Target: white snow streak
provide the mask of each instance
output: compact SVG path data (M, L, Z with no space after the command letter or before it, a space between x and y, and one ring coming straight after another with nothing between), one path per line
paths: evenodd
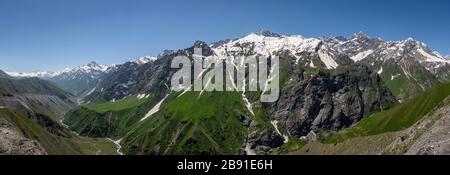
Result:
M430 62L440 62L449 63L450 65L450 61L448 60L443 59L442 57L434 56L426 52L421 48L417 50L419 53L427 58L425 61Z
M95 87L89 91L85 96L88 96L92 94L96 89L96 87Z
M245 147L245 151L247 155L256 155L255 151L253 149L252 150L250 145L248 142Z
M287 135L283 135L279 130L277 125L278 123L278 121L277 120L273 120L272 122L271 120L271 123L274 127L277 133L284 138L284 141L282 142L286 143L290 140L289 139Z
M391 75L391 80L393 80L402 74L397 74L395 75Z
M378 70L377 74L381 74L383 71L383 67L381 67L379 71Z
M140 121L140 122L146 119L155 113L158 112L161 105L164 101L169 95L166 95L165 97L152 108Z
M321 60L325 65L327 68L328 69L334 69L338 67L338 65L335 61L325 50L326 49L321 48L318 52L319 56Z
M361 52L356 55L351 57L351 59L355 61L356 62L360 61L361 60L362 60L368 56L373 53L373 50L369 49L369 50L362 52Z

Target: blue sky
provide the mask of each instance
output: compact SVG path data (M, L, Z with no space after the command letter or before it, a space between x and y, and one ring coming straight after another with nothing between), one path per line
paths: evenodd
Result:
M0 0L0 69L10 71L22 71L55 70L87 63L92 60L105 64L121 63L145 55L156 55L164 49L179 49L189 47L196 40L211 42L228 38L235 38L262 29L267 29L280 34L298 34L310 37L333 35L350 36L358 31L362 31L373 37L380 37L386 40L400 40L410 37L423 41L431 48L440 52L444 55L450 54L450 2L446 0L318 0L293 1L284 0L249 0L245 1L219 0L210 1L202 0L187 1L183 0L78 0Z

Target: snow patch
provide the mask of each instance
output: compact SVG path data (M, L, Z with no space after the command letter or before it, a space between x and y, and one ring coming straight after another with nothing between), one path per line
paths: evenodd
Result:
M134 61L136 63L140 65L155 61L156 59L157 61L157 57L148 56L144 56L144 57L139 58Z
M373 53L373 50L369 49L369 50L362 52L361 52L356 55L351 57L351 59L355 61L356 62L360 61L361 60L362 60L368 56Z
M287 143L289 141L289 137L287 135L283 135L279 130L277 125L278 123L278 121L277 120L273 120L272 122L271 120L271 123L274 127L277 133L284 138L284 141L282 142Z
M376 73L380 75L383 71L383 67L381 67L379 71Z
M137 97L139 100L144 98L148 98L149 95L145 94L138 94Z
M96 87L95 87L89 91L86 95L87 96L91 95L96 89Z
M328 54L324 48L324 46L322 46L322 47L318 52L319 56L321 60L325 65L327 68L328 69L334 69L338 67L338 65L332 57Z
M192 87L192 85L187 88L185 88L183 92L179 95L176 97L179 98L180 97L189 91L191 91Z
M293 56L297 59L296 64L300 58L295 53L308 52L314 52L317 47L321 41L314 38L306 39L302 36L297 35L295 36L285 36L287 35L279 36L266 36L255 33L250 34L237 40L232 40L226 43L220 45L216 47L212 48L216 55L220 55L225 56L231 54L231 55L235 54L248 53L252 50L255 54L259 54L268 57L272 55L273 53L284 50L290 51ZM241 47L244 45L248 45L251 47Z
M58 71L44 71L24 72L5 72L9 75L15 77L31 77L50 78L55 77L61 75L65 73L80 73L78 72L86 73L107 72L110 68L115 66L100 65L95 62L91 62L86 65L79 66L74 68L66 68L62 70Z
M450 60L445 60L439 53L439 56L435 56L428 53L421 48L420 47L417 51L422 55L426 57L427 59L424 61L431 62L438 62L449 63L450 65ZM433 54L437 55L434 53L433 53Z
M255 151L252 149L251 150L251 145L248 143L247 143L244 150L245 150L246 154L249 155L256 155Z
M316 68L313 62L313 61L312 59L309 65L311 68Z
M247 98L244 93L242 93L242 97L244 102L245 102L247 108L252 115L254 115L254 113L252 109L252 105Z
M391 75L391 80L393 80L402 74L397 74L395 75Z
M165 97L152 108L140 121L141 122L143 121L155 113L158 112L161 105L164 101L169 95L166 95Z

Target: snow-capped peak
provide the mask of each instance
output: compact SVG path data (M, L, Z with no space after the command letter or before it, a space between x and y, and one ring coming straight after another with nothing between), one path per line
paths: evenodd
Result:
M134 61L136 63L142 65L140 64L145 64L149 62L155 61L157 58L157 57L148 56L144 56L144 57L139 58Z
M110 66L105 65L101 65L95 62L96 61L92 61L90 62L86 65L79 66L73 69L75 71L81 71L88 72L95 71L106 72Z
M16 77L31 77L50 78L55 77L65 73L72 73L70 72L77 73L86 73L103 72L107 72L108 70L111 66L103 65L101 65L93 61L92 61L85 65L79 66L75 68L66 68L62 70L58 71L43 71L23 72L5 72L11 76Z
M313 51L320 45L320 40L312 38L311 39L307 39L302 36L296 35L290 36L282 35L284 36L269 34L266 31L265 34L253 33L238 39L232 40L218 44L214 45L212 48L217 55L224 55L238 53L245 53L249 50L241 47L241 46L246 45L253 47L253 54L259 54L269 56L278 51L285 50L291 51L293 54L298 53L304 51Z
M354 34L353 36L354 40L355 38L358 39L368 39L369 37L369 36L361 31L359 32Z
M296 59L295 61L296 65L302 58L299 55L302 53L312 53L317 54L328 69L335 69L338 65L335 60L334 53L332 53L331 49L322 45L322 41L320 39L312 38L305 38L299 35L281 35L275 34L271 32L265 31L256 33L252 33L239 39L224 41L217 43L212 44L212 49L216 55L254 55L252 54L262 55L268 57L275 54L279 53L281 51L288 51Z
M13 77L40 77L44 78L56 76L54 75L58 73L52 72L41 71L25 72L20 72L6 71L7 74Z
M157 58L161 58L167 55L173 54L175 51L171 50L163 50L157 57Z
M254 34L267 37L280 37L282 36L278 34L265 29L261 29L259 32L255 32Z
M421 55L425 57L425 62L433 62L442 63L446 63L450 64L450 60L445 59L442 55L435 51L432 52L427 49L428 48L419 47L417 50L417 52L421 54Z

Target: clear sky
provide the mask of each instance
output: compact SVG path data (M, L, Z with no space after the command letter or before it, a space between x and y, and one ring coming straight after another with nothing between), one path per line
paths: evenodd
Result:
M144 55L156 55L165 49L179 49L189 47L197 40L211 42L228 38L235 38L262 29L267 29L280 34L298 34L308 37L316 37L330 35L350 36L354 33L361 31L373 37L380 37L386 40L400 40L410 37L423 41L431 48L440 52L444 55L450 54L450 1L446 0L307 0L272 0L235 0L196 0L190 1L182 0L28 0L0 0L0 69L10 71L22 71L55 70L87 63L92 60L105 64L121 63Z

